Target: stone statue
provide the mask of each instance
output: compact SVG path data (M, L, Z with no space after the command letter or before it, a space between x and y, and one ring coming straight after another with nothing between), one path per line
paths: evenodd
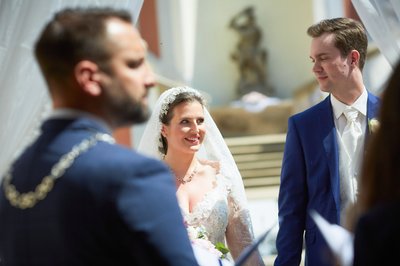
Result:
M272 94L272 90L266 85L266 60L267 54L265 50L259 47L262 36L261 29L257 26L255 17L253 7L248 7L233 17L230 22L230 28L236 30L240 36L240 38L235 51L231 54L231 58L238 63L240 75L240 79L237 86L237 92L240 97L252 91L257 91L269 96Z

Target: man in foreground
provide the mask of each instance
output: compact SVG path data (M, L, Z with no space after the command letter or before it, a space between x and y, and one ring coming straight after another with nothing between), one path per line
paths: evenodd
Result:
M35 54L47 83L55 111L41 127L42 134L10 167L4 177L0 192L0 265L197 265L176 199L174 182L167 168L160 162L142 156L131 150L114 144L111 134L116 128L142 122L148 118L147 90L154 85L154 77L146 60L146 47L139 33L132 24L130 16L127 12L104 9L67 9L57 13L44 29L35 45Z

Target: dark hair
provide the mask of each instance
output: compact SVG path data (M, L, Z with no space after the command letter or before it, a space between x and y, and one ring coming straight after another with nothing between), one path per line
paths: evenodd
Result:
M331 33L335 35L335 47L338 48L342 56L347 56L352 50L356 50L360 53L359 67L361 71L364 66L367 52L368 40L365 29L361 23L355 20L348 18L335 18L333 19L329 19L323 20L309 27L307 31L308 35L314 38L319 37L325 33Z
M169 103L163 108L161 108L167 111L165 112L161 112L159 116L159 119L161 123L165 125L169 125L174 115L174 111L175 107L182 103L189 103L197 101L198 102L203 106L205 105L205 102L201 95L193 93L194 92L182 92L177 95L176 96L173 101ZM160 136L159 143L160 141L159 152L160 152L165 155L167 152L168 148L168 144L166 139L161 133Z
M110 57L110 53L105 36L106 21L111 18L116 18L126 22L131 23L131 17L128 12L121 10L116 10L109 8L76 8L74 9L65 9L55 14L53 18L45 27L35 45L35 54L46 80L50 77L56 79L61 79L68 74L72 72L76 63L85 59L95 62L105 72L108 66L107 62Z
M362 170L362 174L360 182L359 205L359 211L364 212L381 203L392 202L396 200L400 200L400 140L400 82L400 65L398 65L390 79L387 87L383 93L381 107L379 117L379 129L371 136Z

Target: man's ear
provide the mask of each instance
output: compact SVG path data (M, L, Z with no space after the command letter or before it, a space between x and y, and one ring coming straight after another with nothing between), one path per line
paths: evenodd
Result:
M101 94L101 88L98 81L98 74L99 69L98 65L92 62L87 60L84 60L77 63L74 69L74 72L75 78L80 87L83 91L83 92L88 94L92 96L97 96Z
M356 50L352 50L350 53L351 61L351 65L354 66L358 66L359 62L360 56L359 52Z

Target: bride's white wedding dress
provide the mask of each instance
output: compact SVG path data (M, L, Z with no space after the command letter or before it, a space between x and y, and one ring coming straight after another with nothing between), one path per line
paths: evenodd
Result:
M246 206L247 201L242 178L231 153L211 116L206 107L203 106L204 114L204 122L207 132L200 149L196 155L199 160L206 161L213 167L217 169L216 181L213 189L204 195L201 201L190 210L182 209L182 215L185 220L187 226L193 228L204 228L208 240L213 244L220 242L227 246L233 259L237 258L245 248L252 244L253 236L251 221L249 213ZM188 87L176 87L165 91L160 96L155 105L151 116L143 133L143 136L138 147L138 151L149 156L162 160L164 155L161 153L159 148L163 145L160 140L160 134L162 126L159 115L168 111L169 106L176 98L180 93L190 93L202 98L200 93L192 88ZM260 254L256 251L248 260L246 265L258 266L263 264Z

